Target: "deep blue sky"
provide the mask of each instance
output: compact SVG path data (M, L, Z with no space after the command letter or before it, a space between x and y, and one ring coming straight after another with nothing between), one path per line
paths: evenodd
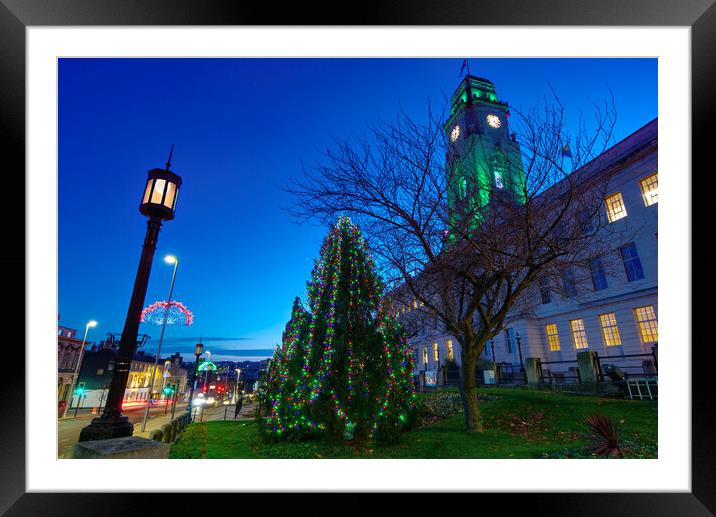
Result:
M82 330L87 319L96 319L100 326L90 331L89 340L100 340L107 331L121 332L146 227L138 208L148 169L164 166L171 143L176 144L173 169L184 178L175 220L166 222L160 235L145 306L167 296L172 268L161 260L168 252L180 258L174 298L185 303L196 314L193 327L168 327L164 351L189 351L195 336L232 338L207 342L206 347L217 360L258 355L250 350L271 348L279 341L295 295L302 296L325 229L291 223L282 208L291 200L276 187L301 173L302 159L308 166L316 160L318 150L331 145L331 135L341 138L361 135L367 121L380 117L391 119L400 105L413 117L423 117L429 97L438 106L457 88L462 59L60 59L59 70L59 324ZM623 138L657 116L657 59L470 59L471 73L494 81L499 98L516 107L532 105L550 82L574 122L580 110L591 113L590 101L604 100L612 88L618 112L616 140ZM160 327L142 325L139 329L157 339Z

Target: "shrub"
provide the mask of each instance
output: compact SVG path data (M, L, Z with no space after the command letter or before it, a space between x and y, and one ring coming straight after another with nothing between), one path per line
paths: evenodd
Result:
M161 430L159 429L155 429L150 435L150 439L152 440L161 442L162 440L163 434Z
M609 417L600 413L595 413L587 417L586 422L590 432L591 437L594 443L596 454L603 456L622 456L622 451L619 444L619 435L615 422Z
M171 446L169 458L202 459L205 457L208 436L206 422L201 423L196 423L189 425L181 435L176 443Z

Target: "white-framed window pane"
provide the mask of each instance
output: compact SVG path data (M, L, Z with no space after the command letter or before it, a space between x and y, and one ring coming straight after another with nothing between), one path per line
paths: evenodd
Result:
M623 200L621 193L618 192L606 198L605 202L606 206L608 220L610 223L625 217L627 216L627 212Z
M655 312L653 306L638 307L634 309L640 332L642 342L647 343L651 343L658 342L658 324Z
M606 346L617 346L622 344L620 335L616 319L615 313L607 313L599 316L605 342Z
M447 340L447 352L448 360L453 361L454 361L454 353L452 340Z
M650 206L654 204L658 203L658 173L654 174L641 180L641 186L643 199L646 206Z
M437 342L433 344L433 358L436 363L439 362L439 346Z
M575 349L583 349L588 348L588 342L584 325L584 322L581 318L576 320L571 320L570 324L573 336L574 343Z
M545 330L550 351L560 351L560 346L557 327L557 324L549 324L545 326Z

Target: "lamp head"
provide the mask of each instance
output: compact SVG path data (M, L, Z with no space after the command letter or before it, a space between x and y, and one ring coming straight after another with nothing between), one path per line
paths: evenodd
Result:
M164 261L169 264L176 264L178 261L176 257L172 255L168 255L164 257Z
M148 177L144 193L141 201L139 211L144 215L150 217L157 217L163 220L170 220L174 218L178 195L182 182L181 177L175 173L165 169L153 169L148 172Z
M87 327L96 327L98 323L94 320L90 320L87 324Z

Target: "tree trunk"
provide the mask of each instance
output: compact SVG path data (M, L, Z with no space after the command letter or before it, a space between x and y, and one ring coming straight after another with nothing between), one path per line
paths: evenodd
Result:
M477 357L470 355L463 355L460 371L460 382L459 387L464 409L464 415L466 427L468 432L482 433L483 429L477 394L477 389L476 374L475 370Z

